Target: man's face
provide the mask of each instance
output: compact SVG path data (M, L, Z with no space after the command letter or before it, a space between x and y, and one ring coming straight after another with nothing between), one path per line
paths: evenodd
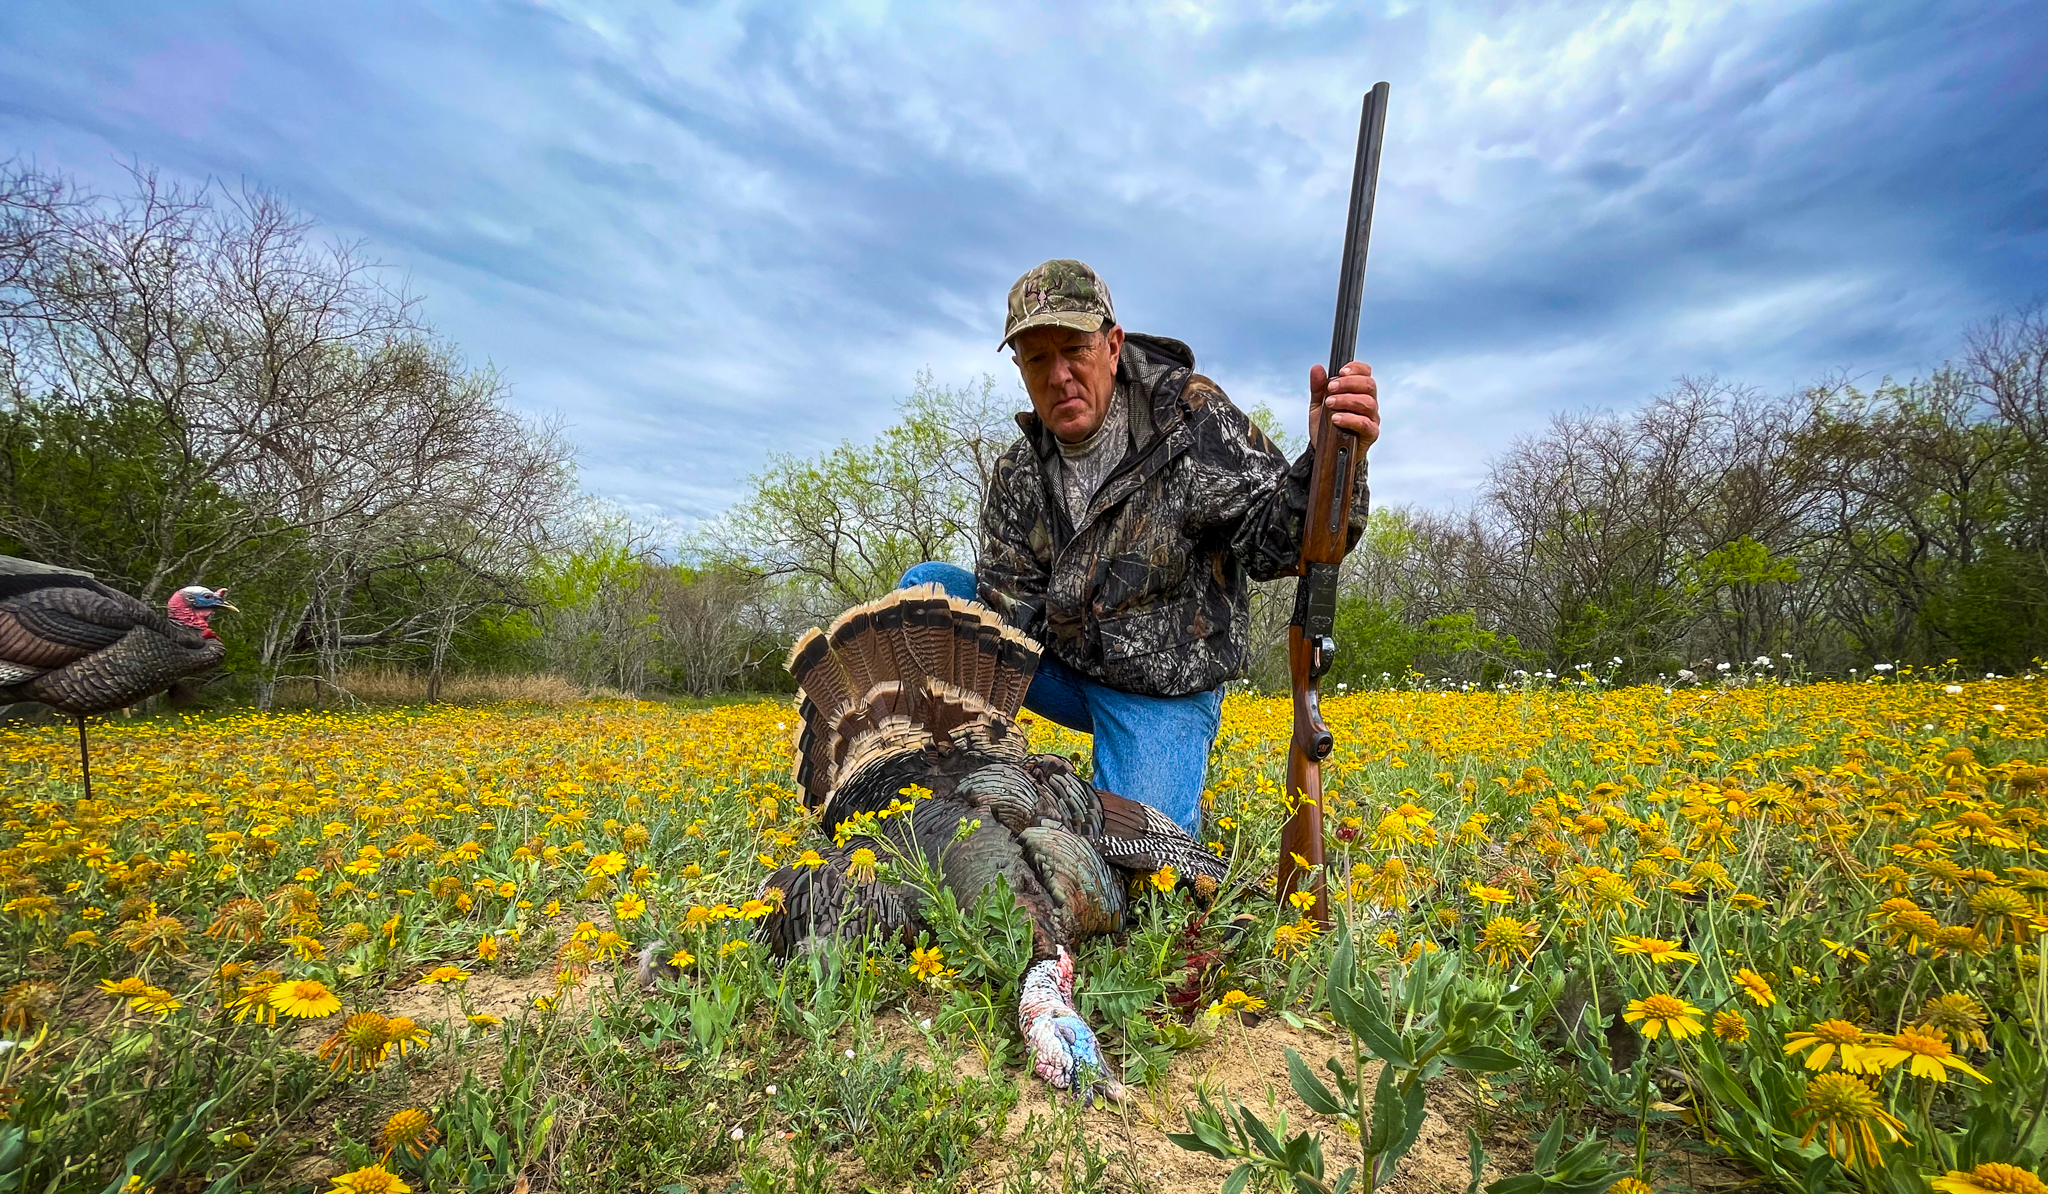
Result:
M1100 427L1106 416L1114 387L1117 364L1126 333L1118 325L1103 333L1052 327L1032 328L1018 334L1013 341L1014 356L1037 415L1059 440L1070 443L1084 440Z

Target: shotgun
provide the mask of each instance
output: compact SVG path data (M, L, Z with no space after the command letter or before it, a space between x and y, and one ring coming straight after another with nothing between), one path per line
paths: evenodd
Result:
M1326 407L1313 430L1315 449L1301 552L1301 569L1288 636L1293 708L1293 724L1285 792L1292 812L1282 831L1277 890L1284 909L1290 895L1307 890L1315 896L1310 915L1326 927L1329 922L1322 819L1321 761L1333 750L1333 735L1320 714L1318 684L1337 651L1334 634L1339 570L1349 546L1349 522L1361 452L1355 434L1336 428ZM1329 371L1332 378L1354 358L1389 87L1382 80L1364 98L1346 228Z

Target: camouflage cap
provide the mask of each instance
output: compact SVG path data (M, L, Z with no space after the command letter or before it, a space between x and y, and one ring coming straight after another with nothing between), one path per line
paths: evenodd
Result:
M1057 326L1091 333L1116 320L1108 288L1090 267L1077 260L1055 258L1023 274L1009 290L1005 335L999 347L1007 347L1018 333L1034 327Z

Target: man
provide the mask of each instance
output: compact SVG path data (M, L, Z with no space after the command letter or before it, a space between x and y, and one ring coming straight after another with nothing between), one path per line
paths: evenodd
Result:
M903 583L940 582L957 597L977 597L1047 648L1024 707L1061 725L1094 735L1095 785L1144 801L1199 836L1200 798L1219 721L1223 682L1243 674L1248 649L1249 583L1296 573L1314 448L1293 463L1195 366L1191 350L1180 341L1128 332L1118 325L1107 288L1086 264L1054 259L1024 274L1010 290L1003 345L1011 348L1033 407L1017 417L1024 435L999 459L982 517L984 542L978 576L944 564L919 564ZM1310 371L1311 418L1327 402L1337 424L1369 447L1379 432L1377 386L1368 365L1353 361L1331 379L1320 364ZM1349 535L1354 543L1367 517L1366 473L1361 461Z

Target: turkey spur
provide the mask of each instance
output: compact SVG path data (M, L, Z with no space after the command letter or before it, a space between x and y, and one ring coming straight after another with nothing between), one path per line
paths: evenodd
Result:
M1026 733L1014 721L1039 660L1040 648L980 605L949 597L935 585L905 589L847 611L825 632L812 628L796 642L788 666L800 687L795 780L804 801L835 840L848 819L900 807L912 787L929 790L908 813L872 822L872 834L821 847L824 866L780 869L766 881L784 896L759 930L778 956L787 956L813 938L879 931L913 938L922 927L917 889L882 880L853 857L864 848L879 857L917 852L964 907L1002 878L1033 925L1031 962L1022 977L1019 1022L1037 1073L1055 1087L1121 1097L1121 1086L1107 1075L1095 1037L1074 1008L1072 946L1085 936L1118 932L1126 922L1126 889L1133 878L1169 868L1205 898L1225 876L1224 863L1167 817L1141 803L1089 786L1062 757L1030 754Z

